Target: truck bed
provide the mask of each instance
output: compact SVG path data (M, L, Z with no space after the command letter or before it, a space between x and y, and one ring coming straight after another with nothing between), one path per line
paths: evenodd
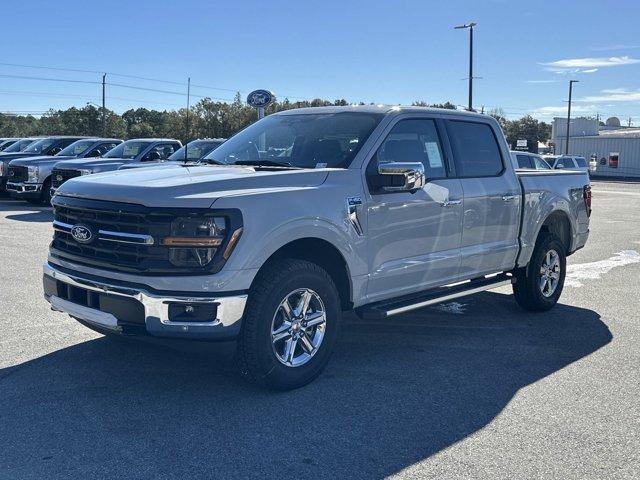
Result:
M557 210L564 213L570 227L564 239L567 243L567 254L570 254L582 247L586 242L588 235L589 216L584 198L584 187L590 185L588 173L577 171L516 169L516 174L521 184L523 197L520 241L521 247L517 262L517 266L521 267L527 264L532 254L536 239L543 223L550 213Z

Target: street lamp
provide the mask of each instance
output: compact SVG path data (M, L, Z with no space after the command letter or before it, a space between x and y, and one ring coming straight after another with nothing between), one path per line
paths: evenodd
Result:
M473 110L472 106L473 86L473 28L478 24L474 22L470 22L469 24L460 25L453 28L456 29L469 29L469 75L468 82L469 80L468 93L468 110L471 111Z
M569 149L569 144L570 122L571 113L572 91L572 87L573 83L579 83L579 80L569 80L569 87L568 110L567 119L566 132L565 155L568 155Z

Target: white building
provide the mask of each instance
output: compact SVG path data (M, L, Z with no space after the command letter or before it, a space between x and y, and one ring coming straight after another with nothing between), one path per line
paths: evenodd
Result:
M640 177L640 128L626 127L620 126L620 121L615 117L611 117L607 121L605 126L598 126L598 120L589 118L579 118L571 119L569 137L569 154L583 156L588 160L594 156L597 160L597 169L593 176L632 177ZM566 136L566 118L554 118L552 125L552 141L555 146L555 154L565 154Z

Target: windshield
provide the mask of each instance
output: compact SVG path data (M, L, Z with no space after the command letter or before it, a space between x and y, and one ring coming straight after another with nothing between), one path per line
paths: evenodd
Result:
M3 151L3 153L6 152L19 152L23 150L29 145L35 142L37 140L31 139L22 139L17 141Z
M80 140L71 144L62 150L56 155L63 156L77 156L83 153L96 142L93 140Z
M205 159L224 164L252 164L279 165L303 168L347 168L365 141L382 118L383 114L340 112L342 113L276 115L268 116L244 129L206 156Z
M51 138L46 138L41 140L40 140L33 143L23 150L26 153L38 153L36 154L42 153L48 150L51 146L57 142L57 139Z
M182 147L171 155L168 160L180 161L185 159L185 146L187 149L187 160L199 160L223 143L222 141L206 141L193 141Z
M150 145L151 141L130 140L123 143L114 148L102 157L105 158L127 158L131 159L136 157Z

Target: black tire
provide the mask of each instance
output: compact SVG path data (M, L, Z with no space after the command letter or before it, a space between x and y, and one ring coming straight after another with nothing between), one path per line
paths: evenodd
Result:
M250 291L238 344L238 360L241 373L247 379L264 387L276 390L288 390L298 388L312 381L320 374L327 364L336 341L341 321L340 299L336 286L327 272L319 266L308 261L293 259L275 260L259 273ZM324 336L314 354L303 364L295 367L286 365L279 360L272 344L272 323L281 303L290 293L300 289L309 289L316 293L323 303L325 315Z
M542 232L539 236L528 266L520 269L515 272L516 281L513 285L513 290L516 301L522 308L532 311L546 311L553 307L558 301L563 289L566 272L566 262L565 247L559 238L548 232ZM558 255L559 273L556 286L551 294L544 294L541 285L542 276L541 272L548 252L554 251Z
M41 203L46 206L50 206L51 204L51 192L50 194L51 186L51 180L49 177L43 184L41 196Z

